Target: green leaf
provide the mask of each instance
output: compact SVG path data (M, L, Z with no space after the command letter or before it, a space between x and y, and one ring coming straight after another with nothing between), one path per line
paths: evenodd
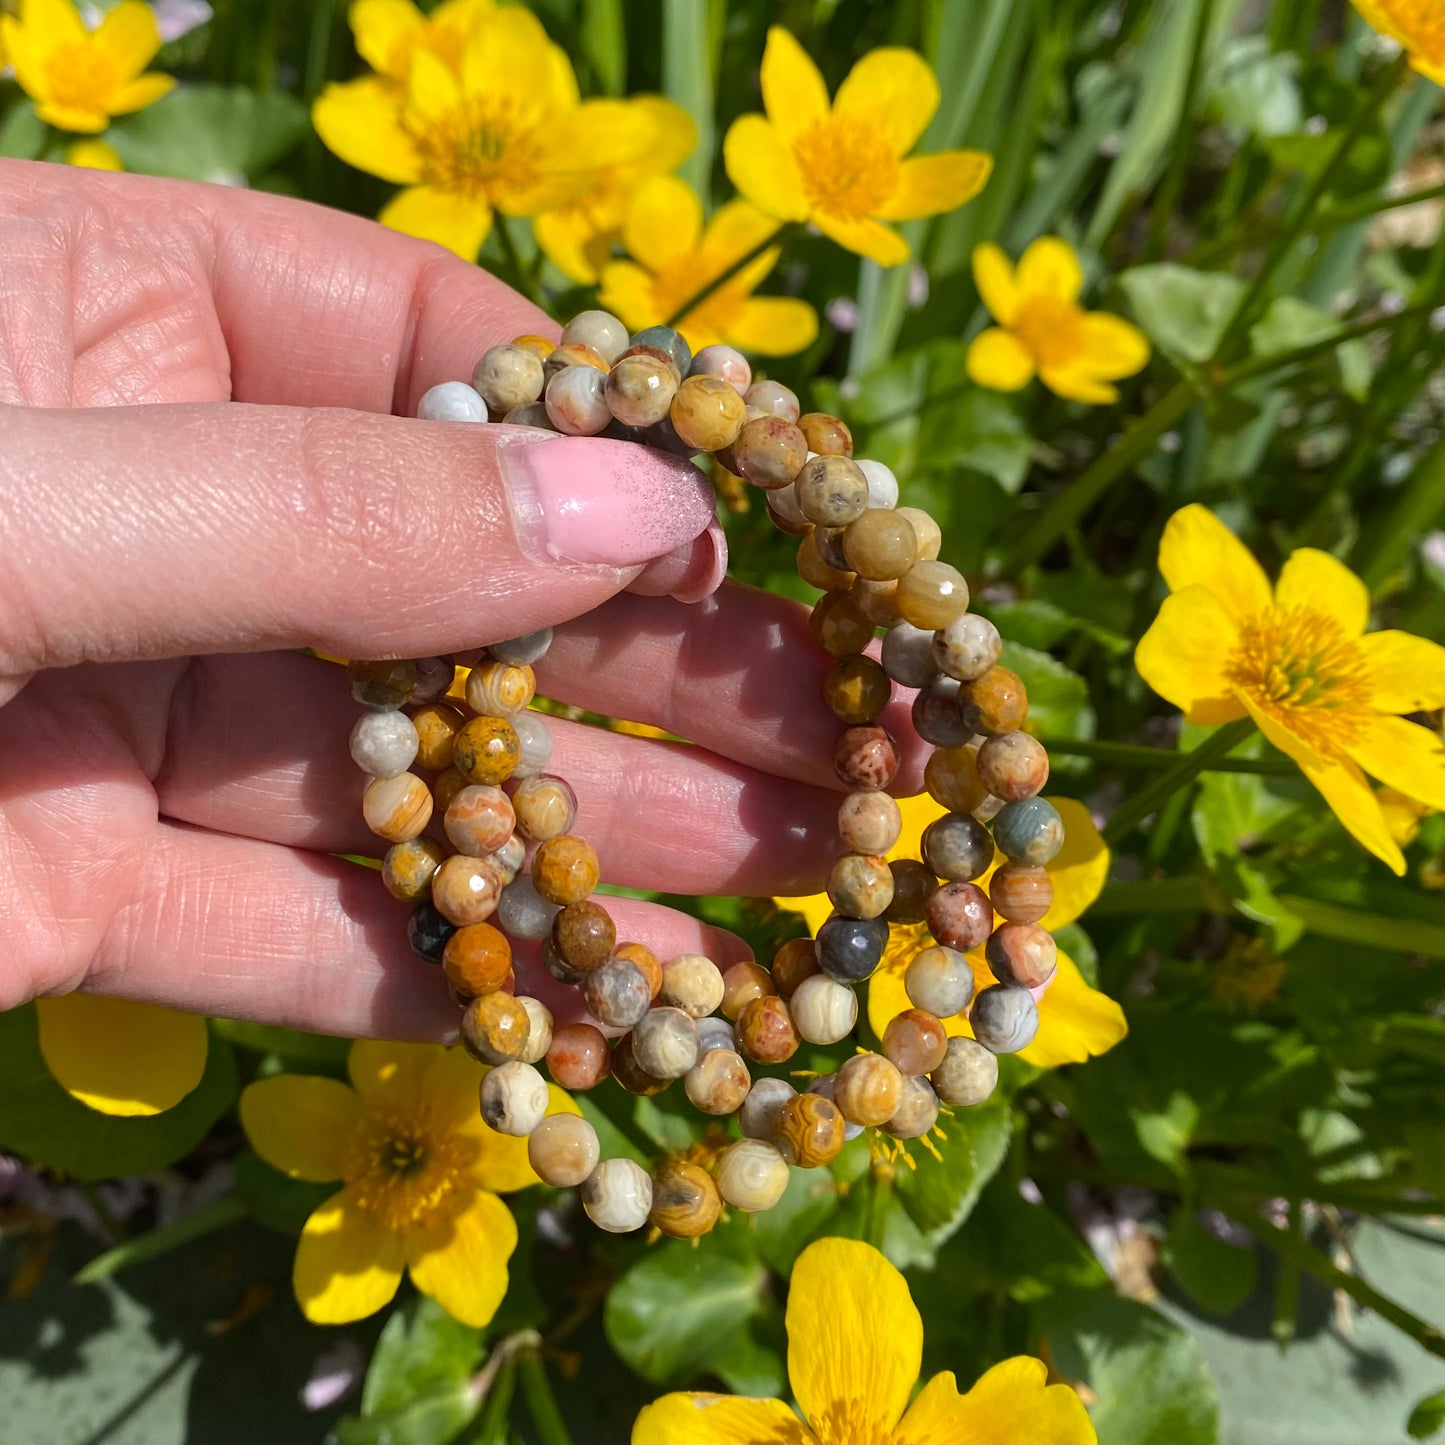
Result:
M1162 1109L1130 1108L1130 1114L1139 1143L1149 1155L1177 1171L1182 1170L1186 1151L1200 1112L1198 1105L1191 1095L1175 1089Z
M1299 132L1305 119L1296 77L1300 58L1291 51L1272 51L1266 35L1249 35L1231 39L1222 49L1209 102L1220 118L1237 132L1266 138Z
M1166 1243L1167 1261L1175 1280L1208 1312L1222 1316L1233 1314L1252 1294L1257 1276L1257 1262L1254 1250L1230 1244L1201 1225L1192 1209L1182 1205L1173 1214Z
M173 1108L149 1117L116 1117L94 1111L68 1094L50 1074L39 1048L37 1016L33 1005L0 1014L0 1145L36 1163L83 1180L147 1173L166 1167L190 1152L237 1096L238 1078L230 1046L212 1034L204 1073L198 1086Z
M23 97L9 108L0 124L0 157L34 159L39 157L47 139L46 127L36 113L34 102Z
M1011 404L1000 394L981 389L972 389L949 405L935 404L924 414L919 441L921 452L935 464L949 463L991 476L1010 496L1020 491L1029 467L1031 441L1027 428Z
M1057 738L1093 738L1095 731L1095 714L1089 700L1088 687L1083 677L1047 653L1009 641L1003 644L999 659L1001 665L1015 672L1024 682L1028 695L1030 725L1042 735Z
M917 1168L899 1165L894 1183L898 1200L926 1239L937 1244L963 1225L983 1189L1004 1161L1012 1131L1012 1112L1009 1100L998 1090L986 1102L939 1117L943 1137L931 1136L938 1157L921 1148L911 1146L908 1151Z
M293 1237L298 1235L312 1212L340 1188L339 1183L315 1183L291 1178L272 1167L250 1149L237 1156L235 1163L236 1192L255 1219L273 1229Z
M1161 350L1176 360L1200 363L1211 358L1245 291L1244 283L1233 275L1200 271L1174 263L1162 263L1128 269L1118 277L1140 325Z
M1426 1440L1438 1433L1445 1424L1445 1390L1438 1390L1421 1398L1411 1411L1406 1428L1411 1437L1418 1440Z
M1261 357L1285 353L1327 338L1341 326L1330 314L1294 296L1280 296L1272 300L1263 317L1249 330L1253 354ZM1334 353L1343 390L1355 401L1365 402L1369 394L1372 372L1368 349L1362 340L1356 339L1342 344Z

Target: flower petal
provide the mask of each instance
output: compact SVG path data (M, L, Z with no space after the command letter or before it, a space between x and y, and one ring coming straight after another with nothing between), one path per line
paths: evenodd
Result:
M778 129L779 136L788 143L800 132L829 114L829 98L825 82L815 63L791 33L782 27L772 25L769 29L760 69L760 82L763 101L768 118Z
M1091 1422L1075 1390L1064 1384L1046 1386L1047 1370L1042 1360L1019 1356L992 1367L966 1395L959 1395L953 1373L936 1374L918 1395L899 1426L896 1439L909 1445L1094 1445L1097 1438Z
M633 332L661 322L666 318L658 302L654 278L641 267L629 261L612 261L604 268L599 289L599 305L618 316Z
M783 137L771 120L754 112L739 117L729 128L724 141L724 157L727 174L745 198L767 214L779 219L802 220L807 218L809 210L797 164Z
M1445 810L1445 748L1439 735L1427 727L1393 716L1373 715L1362 740L1349 748L1350 755L1367 773L1399 792L1435 811Z
M585 285L596 283L610 253L612 242L620 238L620 229L598 226L595 209L586 203L580 203L551 209L535 217L531 225L539 247L552 263L572 280Z
M491 1193L478 1189L465 1208L448 1219L409 1231L406 1240L406 1258L410 1275L419 1290L432 1298L461 1322L478 1329L490 1322L505 1295L508 1284L508 1262L518 1243L515 1221L504 1203Z
M71 143L65 150L65 163L71 166L121 172L125 167L119 155L109 143L98 140L86 140Z
M92 44L107 51L122 72L132 76L138 75L160 49L161 39L154 13L149 5L137 0L124 0L106 14L93 36Z
M876 1248L858 1241L826 1237L808 1246L797 1259L792 1273L785 1320L789 1343L788 1372L793 1391L805 1418L819 1437L868 1441L889 1439L908 1402L922 1360L922 1322L902 1275ZM845 1420L855 1435L829 1434L829 1417L839 1425Z
M1141 677L1154 691L1184 711L1189 721L1206 725L1235 720L1244 714L1225 671L1238 632L1218 593L1205 586L1190 583L1166 597L1155 620L1135 649L1135 665Z
M1150 354L1149 344L1143 332L1131 323L1119 317L1103 312L1084 313L1079 322L1079 342L1082 353L1080 366L1092 375L1105 381L1134 375L1147 364Z
M1056 972L1038 1005L1039 1029L1032 1043L1019 1054L1020 1059L1036 1067L1051 1068L1070 1063L1080 1063L1105 1053L1128 1035L1127 1021L1120 1005L1109 996L1090 987L1076 964L1062 949L1058 951Z
M1002 391L1016 391L1022 389L1033 378L1035 367L1033 355L1021 339L1011 331L998 327L983 330L970 344L965 363L967 374L976 385Z
M426 19L412 0L353 0L347 14L356 49L373 69L398 81L404 81L411 47L425 30Z
M170 92L177 83L174 77L156 72L148 72L116 88L108 98L107 105L111 115L121 115L135 112L155 102Z
M701 238L703 222L701 202L688 184L676 176L656 176L642 185L632 199L623 228L623 242L629 254L654 273L660 272L696 249Z
M812 220L824 234L846 249L866 257L885 267L897 265L908 260L910 252L907 242L898 233L882 223L870 217L846 218L821 213L813 216Z
M833 104L833 115L855 119L871 132L884 134L895 155L903 156L916 144L937 110L940 98L938 84L930 65L915 51L899 47L882 47L868 52L856 63L839 88Z
M992 157L982 152L957 150L906 159L899 166L899 186L879 213L885 220L902 221L931 216L956 209L975 197L984 187L992 168Z
M1363 635L1358 643L1370 672L1371 705L1381 712L1398 713L1439 710L1445 706L1445 648L1434 642L1399 630L1384 630Z
M364 1111L360 1095L340 1081L320 1076L282 1074L250 1083L241 1094L240 1119L253 1148L269 1164L292 1177L315 1182L325 1182L343 1177L349 1140Z
M557 104L566 104L569 89L575 102L575 83L558 74L553 47L541 22L524 6L506 6L495 11L484 19L467 45L462 62L462 87L468 94L487 94L513 98L523 109L541 118Z
M83 134L99 134L108 127L111 117L108 111L95 107L59 103L47 100L36 99L36 114L43 121L61 130Z
M1082 290L1083 272L1075 252L1066 242L1056 237L1044 236L1032 241L1020 258L1016 273L1016 281L1020 295L1025 297L1044 295L1063 301L1075 301Z
M408 235L438 243L468 261L474 261L491 227L492 213L485 203L430 186L412 186L401 191L383 209L378 218L382 224Z
M694 1393L671 1393L644 1407L634 1424L631 1437L632 1445L753 1445L802 1445L811 1438L791 1409L781 1400Z
M1239 539L1201 504L1190 504L1171 515L1161 538L1158 558L1160 571L1172 592L1197 583L1211 591L1229 616L1238 624L1267 609L1272 603L1272 590L1263 569Z
M89 33L83 20L72 0L23 0L20 23L37 45L47 50L64 43L86 41Z
M1091 405L1109 405L1117 402L1119 395L1115 387L1097 379L1086 363L1081 361L1064 366L1043 367L1040 371L1040 380L1059 397Z
M410 57L405 92L405 105L410 116L421 124L431 126L446 119L462 102L462 82L438 55L425 49L414 48ZM475 38L469 50L480 42Z
M151 1116L175 1106L198 1085L205 1070L208 1048L207 1026L202 1017L151 1005L74 992L61 997L36 999L40 1048L47 1067L64 1089L90 1108L106 1114L131 1117Z
M985 242L974 248L971 260L973 277L981 300L995 320L1004 326L1011 325L1018 313L1019 300L1013 265L1001 247L991 242Z
M764 356L785 356L804 350L816 339L818 332L818 314L808 302L792 297L753 297L746 301L735 319L727 326L727 342L737 348Z
M472 1099L472 1118L465 1123L464 1131L477 1142L479 1152L473 1173L480 1188L499 1194L511 1193L542 1182L529 1163L528 1140L524 1137L503 1135L489 1127L480 1116L474 1091ZM566 1113L580 1115L580 1108L572 1097L549 1082L547 1116Z
M312 106L312 121L325 146L353 167L395 183L408 184L419 180L421 173L420 162L412 141L400 124L398 95L395 88L373 76L341 84L328 84Z
M425 1078L432 1065L446 1050L439 1044L389 1042L380 1040L362 1039L354 1041L348 1053L348 1073L353 1086L368 1108L390 1110L415 1109L422 1099Z
M546 126L547 157L543 168L588 174L599 168L633 163L644 157L656 140L656 122L649 112L622 100L594 99L583 102L569 113L558 117Z
M293 1265L293 1287L300 1307L308 1319L317 1324L346 1324L372 1315L392 1300L401 1278L405 1255L401 1237L382 1227L371 1213L361 1206L355 1189L347 1186L314 1210L303 1228Z
M1370 605L1369 592L1362 580L1343 563L1329 553L1313 548L1301 548L1292 552L1283 567L1275 588L1275 603L1282 608L1296 608L1333 618L1349 640L1361 638L1368 624Z
M1065 827L1064 845L1047 867L1054 891L1053 902L1039 923L1052 932L1077 920L1102 892L1110 868L1110 852L1087 807L1082 803L1070 798L1050 797L1050 801L1060 814Z

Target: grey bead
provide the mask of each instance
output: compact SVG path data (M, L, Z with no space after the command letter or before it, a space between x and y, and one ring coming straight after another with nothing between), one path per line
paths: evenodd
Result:
M456 667L449 657L428 657L415 660L416 677L409 699L410 703L418 705L429 703L442 698L449 690L455 680Z
M933 652L934 633L900 621L885 633L882 644L881 661L890 678L901 685L914 688L923 688L933 681L938 671Z
M516 666L533 664L546 654L553 641L554 631L552 627L545 627L530 633L489 644L486 651L494 660Z
M430 421L480 423L488 421L487 405L475 388L464 382L450 381L431 387L420 399L417 409L417 418Z
M633 1028L647 1013L651 1003L650 983L639 967L626 958L615 957L586 975L585 998L590 1012L604 1026L619 1028Z
M994 1054L1015 1053L1029 1045L1037 1034L1038 1022L1037 1006L1028 990L1004 985L995 985L981 991L974 1000L969 1016L976 1039Z
M561 906L544 899L536 890L529 874L520 874L502 890L496 911L499 924L509 934L518 939L539 940L547 937L557 914L561 911Z
M773 1123L779 1110L786 1101L796 1095L797 1090L784 1080L771 1077L763 1077L754 1082L737 1114L740 1130L747 1137L767 1140L771 1139Z
M979 877L992 863L995 851L993 837L980 821L968 814L950 813L930 824L923 834L922 843L923 860L937 876L951 881L968 882Z
M1001 649L1001 638L993 623L976 613L967 613L945 628L935 633L935 660L940 670L959 681L970 681L980 677L997 662Z
M897 506L899 498L899 483L891 469L881 462L864 458L855 458L856 463L863 472L868 483L868 505L870 509L891 509Z
M406 772L416 757L419 741L415 726L405 712L393 711L368 713L358 719L350 734L350 749L352 758L361 769L376 778L392 778Z
M513 771L513 777L524 778L536 776L546 771L551 760L553 751L553 739L550 729L540 714L525 710L510 717L509 720L519 740L519 757Z
M736 1040L732 1026L726 1019L718 1017L707 1017L697 1021L698 1053L700 1057L707 1052L716 1049L726 1049L732 1051L736 1050Z
M920 691L914 701L912 715L915 730L922 739L938 747L960 746L973 736L973 727L965 718L960 699L961 684L951 677L939 676Z

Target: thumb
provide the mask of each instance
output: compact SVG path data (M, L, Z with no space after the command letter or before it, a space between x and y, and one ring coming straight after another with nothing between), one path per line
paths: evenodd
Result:
M0 407L0 673L11 676L79 662L307 646L354 656L431 655L514 636L582 614L633 582L657 579L699 595L720 580L724 564L710 485L692 464L627 442L557 436L532 428L423 422L359 412L229 404L134 406L75 411Z

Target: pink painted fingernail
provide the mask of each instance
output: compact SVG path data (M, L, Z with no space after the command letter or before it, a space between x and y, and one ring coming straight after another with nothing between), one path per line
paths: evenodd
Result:
M591 437L532 437L520 431L502 447L502 468L520 548L533 561L632 567L660 558L695 541L714 519L714 496L707 479L692 463L627 442Z
M725 577L728 557L726 537L721 525L715 521L693 541L646 565L629 586L629 592L645 596L670 596L683 603L696 603L715 592Z

